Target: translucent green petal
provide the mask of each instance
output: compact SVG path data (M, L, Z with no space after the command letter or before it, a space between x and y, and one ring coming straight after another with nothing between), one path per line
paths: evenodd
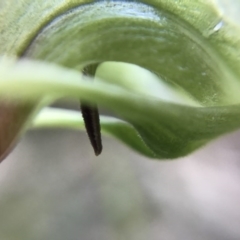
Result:
M174 158L186 155L219 135L232 131L240 127L240 109L239 105L212 107L195 107L187 106L166 102L154 97L133 93L121 87L103 82L99 79L95 82L81 80L81 75L76 71L59 67L55 65L25 61L17 62L2 61L0 67L0 95L23 100L34 101L49 96L56 98L66 96L83 99L89 101L95 101L100 105L104 106L116 113L120 117L132 125L136 130L136 138L139 134L143 141L155 156L157 158ZM123 131L121 138L127 144L131 146L135 144L129 144L130 139L125 136Z

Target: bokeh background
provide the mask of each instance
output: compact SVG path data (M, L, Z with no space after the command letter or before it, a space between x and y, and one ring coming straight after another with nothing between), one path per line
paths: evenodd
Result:
M118 141L110 137L103 137L104 150L102 154L96 158L89 143L86 133L59 129L31 131L26 134L12 153L0 165L0 240L170 240L240 240L240 132L236 132L220 138L187 157L171 161L156 161L145 158L134 152ZM229 21L240 24L239 5L238 0L212 0Z
M240 240L240 132L232 133L213 142L188 157L170 161L156 161L147 159L132 151L118 141L110 137L103 137L104 151L99 157L95 157L85 132L81 132L59 129L53 130L41 130L29 131L22 139L14 151L0 166L0 240L41 240L45 239L58 240L146 240Z

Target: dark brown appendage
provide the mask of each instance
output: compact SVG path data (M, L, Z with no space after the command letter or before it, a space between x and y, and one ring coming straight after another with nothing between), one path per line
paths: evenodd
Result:
M88 135L96 156L98 156L102 151L102 147L101 132L99 115L97 105L95 104L90 104L83 101L82 100L80 105L86 129ZM83 69L83 77L85 76L94 77L98 66L98 64L91 64L93 65L89 65Z

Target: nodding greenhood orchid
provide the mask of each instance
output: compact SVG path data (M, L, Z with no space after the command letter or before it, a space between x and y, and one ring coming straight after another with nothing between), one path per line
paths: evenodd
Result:
M102 1L80 0L56 0L52 1L38 0L0 0L0 148L1 161L9 153L19 136L29 128L60 127L84 129L84 123L79 113L74 111L46 107L58 98L67 97L81 100L87 129L96 154L100 154L101 148L100 123L102 133L112 135L140 153L150 158L165 159L177 158L188 154L220 135L240 128L240 22L236 12L240 9L238 1L212 0L154 0L132 1L118 0ZM96 104L112 111L116 117L101 116L99 121ZM86 70L94 66L94 71Z

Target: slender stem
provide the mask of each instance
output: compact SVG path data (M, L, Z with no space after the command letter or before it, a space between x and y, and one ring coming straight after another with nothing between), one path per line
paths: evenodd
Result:
M97 156L101 153L102 149L101 131L99 115L97 105L92 103L90 104L83 101L82 100L80 105L82 113L87 133L96 156ZM94 64L86 66L83 70L83 77L85 76L94 77L96 72L96 70L99 64Z

